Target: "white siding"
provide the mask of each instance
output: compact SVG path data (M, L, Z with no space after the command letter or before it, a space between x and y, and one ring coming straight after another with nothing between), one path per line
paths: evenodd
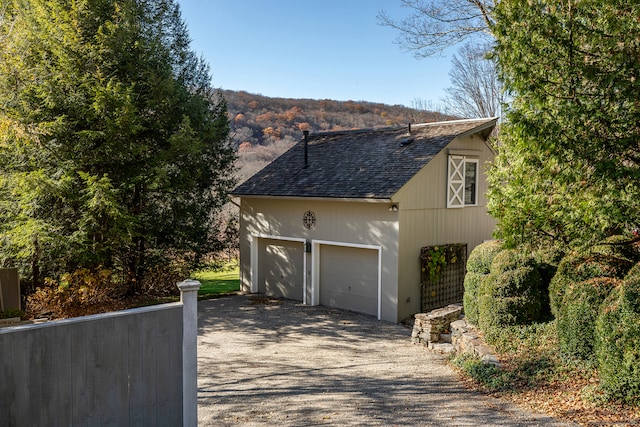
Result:
M240 246L241 268L241 287L244 292L251 291L251 242L254 236L285 236L289 238L301 238L310 242L314 240L360 245L379 246L381 253L381 320L397 321L397 289L398 213L389 211L390 203L319 200L299 200L243 197L241 201L241 237ZM306 301L311 302L311 254L306 253ZM311 210L316 216L316 226L309 230L303 226L303 214Z

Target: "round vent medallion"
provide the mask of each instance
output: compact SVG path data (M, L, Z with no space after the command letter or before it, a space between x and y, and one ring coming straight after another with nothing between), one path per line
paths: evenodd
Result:
M309 211L305 212L303 216L303 223L305 227L305 228L310 229L314 228L316 223L316 217L315 213L309 210Z

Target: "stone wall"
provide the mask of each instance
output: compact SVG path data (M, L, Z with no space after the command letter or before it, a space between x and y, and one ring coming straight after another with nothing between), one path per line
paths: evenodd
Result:
M432 349L436 349L447 352L452 351L452 345L450 324L462 317L462 313L463 307L459 304L453 304L425 313L419 313L414 316L414 325L411 339L413 343L425 345Z
M446 307L434 310L427 313L419 313L414 316L414 324L411 339L412 343L425 345L430 349L445 353L464 353L477 357L485 363L499 366L499 361L494 351L483 342L480 332L475 327L467 322L463 315L463 307L459 304L453 304Z
M469 354L478 358L485 363L500 366L499 361L494 351L484 343L480 333L475 327L467 322L465 318L451 322L450 326L452 334L452 344L455 352Z

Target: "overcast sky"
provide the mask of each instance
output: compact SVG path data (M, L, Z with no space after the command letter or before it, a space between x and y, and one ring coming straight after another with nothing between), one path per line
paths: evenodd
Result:
M376 16L383 9L394 18L408 15L408 10L400 6L399 0L179 0L183 18L187 24L192 41L192 49L205 58L211 67L214 87L251 92L273 97L366 101L411 106L416 99L438 103L444 95L444 89L449 86L450 58L416 59L412 53L402 50L394 41L398 35L397 31L379 25Z

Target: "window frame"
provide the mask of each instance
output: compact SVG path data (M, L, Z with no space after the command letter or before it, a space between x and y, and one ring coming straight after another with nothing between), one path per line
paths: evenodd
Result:
M446 208L460 208L478 206L478 195L479 179L480 175L479 170L479 159L463 155L457 155L449 154L447 160L447 180L446 197L447 199ZM465 203L467 191L466 186L466 167L467 163L473 163L476 165L475 170L475 181L473 197L474 203Z

